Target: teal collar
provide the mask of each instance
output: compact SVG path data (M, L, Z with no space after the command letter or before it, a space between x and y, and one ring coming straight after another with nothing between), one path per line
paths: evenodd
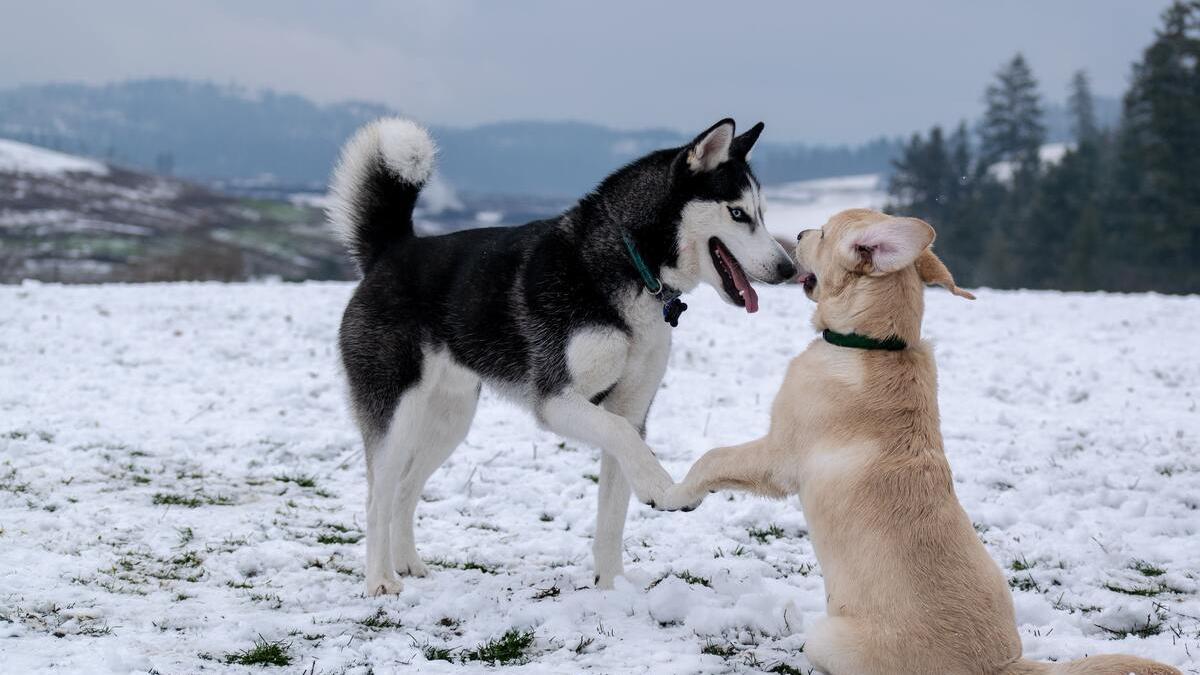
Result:
M897 336L892 336L882 340L855 333L843 334L825 328L822 334L825 341L836 346L868 350L877 350L898 351L903 350L907 347L907 343Z
M663 319L673 327L677 327L680 315L687 309L688 305L680 300L681 292L673 287L663 283L653 275L638 251L630 235L626 232L622 232L622 238L633 263L640 275L647 290L663 304Z

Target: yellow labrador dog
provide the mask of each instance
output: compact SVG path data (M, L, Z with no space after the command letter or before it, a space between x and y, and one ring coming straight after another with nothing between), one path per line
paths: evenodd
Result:
M820 670L836 675L964 674L1180 675L1173 667L1129 656L1094 656L1062 665L1023 661L1010 592L1002 572L988 554L957 499L940 432L935 363L931 347L921 340L924 284L938 284L969 300L974 297L956 286L948 270L930 249L936 233L926 222L856 208L836 215L821 229L802 232L796 250L808 296L817 302L814 324L824 334L792 361L773 407L769 434L760 440L707 452L668 495L669 501L690 505L712 491L729 488L775 497L799 495L825 582L828 615L809 627L805 653Z

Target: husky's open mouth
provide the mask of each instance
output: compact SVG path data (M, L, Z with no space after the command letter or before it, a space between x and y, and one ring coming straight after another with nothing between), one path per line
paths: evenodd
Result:
M734 304L745 308L748 313L755 313L758 309L758 297L740 264L724 244L716 237L711 237L708 243L713 263L721 278L724 291L726 295Z

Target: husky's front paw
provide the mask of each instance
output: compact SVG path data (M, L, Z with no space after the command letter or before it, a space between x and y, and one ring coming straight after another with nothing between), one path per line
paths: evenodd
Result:
M660 466L656 466L651 469L639 474L637 478L630 481L634 493L638 500L652 508L663 510L660 505L668 489L674 486L674 482L670 475Z
M372 597L386 595L395 595L400 593L403 589L403 585L398 579L385 577L377 579L368 579L366 586L367 596Z
M656 508L669 511L692 511L702 502L706 494L702 492L699 493L685 482L670 487L664 492L661 503L655 506Z

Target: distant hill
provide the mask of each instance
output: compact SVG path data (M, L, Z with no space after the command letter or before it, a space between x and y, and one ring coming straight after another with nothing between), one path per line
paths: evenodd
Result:
M360 125L379 116L398 113L383 105L358 102L319 105L300 96L192 81L159 79L100 86L61 84L26 86L0 91L0 136L134 168L189 178L228 188L269 185L312 190L322 190L341 143ZM622 131L580 122L519 121L468 128L430 127L442 149L439 168L444 179L460 192L557 196L578 195L621 164L653 149L684 143L690 137L671 130ZM755 150L755 164L764 182L778 183L835 175L884 172L898 147L895 140L879 140L858 147L763 143Z
M12 283L25 279L71 282L191 280L239 280L272 276L288 279L348 278L352 273L341 246L332 240L320 209L287 203L231 198L190 182L137 172L12 141L0 140L0 282Z

